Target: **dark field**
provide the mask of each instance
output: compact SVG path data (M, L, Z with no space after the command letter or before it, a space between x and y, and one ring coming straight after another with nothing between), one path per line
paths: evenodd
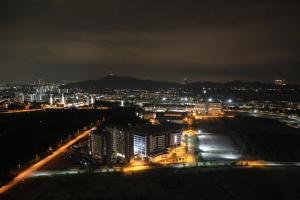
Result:
M157 170L140 174L128 175L117 174L97 175L95 174L37 178L27 180L7 193L3 198L9 200L48 200L52 199L61 200L77 200L82 199L86 200L99 199L126 199L130 200L139 199L201 199L205 200L220 199L236 200L271 199L300 199L300 186L299 182L300 176L300 170L295 168L283 169L205 169L201 169L193 169L177 170L171 169Z
M249 155L253 158L258 159L263 159L267 161L300 161L300 129L291 128L284 124L274 120L241 116L234 118L211 119L198 121L194 126L206 132L218 133L230 135L234 141L238 144L243 153Z

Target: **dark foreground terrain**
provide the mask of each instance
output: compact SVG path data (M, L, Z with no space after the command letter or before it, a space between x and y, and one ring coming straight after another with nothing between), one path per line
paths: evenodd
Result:
M13 189L3 196L3 199L12 200L48 200L52 199L59 200L74 200L83 199L87 200L98 199L165 199L226 199L231 200L282 199L300 199L300 186L299 182L300 176L300 169L295 168L257 169L195 169L182 170L166 169L151 171L132 175L114 174L99 175L94 174L36 178L27 180Z

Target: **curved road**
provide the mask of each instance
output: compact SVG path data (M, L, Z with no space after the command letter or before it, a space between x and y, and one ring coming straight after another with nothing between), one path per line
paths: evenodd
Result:
M80 135L68 142L55 151L50 155L44 158L38 162L28 168L15 177L13 180L0 188L0 194L2 194L10 189L25 179L31 176L31 174L35 172L50 161L65 151L66 149L80 140L85 137L87 137L90 132L90 131L95 130L95 127L81 133Z

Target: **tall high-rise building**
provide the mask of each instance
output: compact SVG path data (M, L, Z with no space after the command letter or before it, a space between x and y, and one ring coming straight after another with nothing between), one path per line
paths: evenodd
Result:
M91 95L90 98L90 103L92 106L95 102L93 95Z
M63 93L62 92L61 99L61 104L64 105L65 105L65 98Z
M89 139L89 147L91 156L97 159L101 159L104 162L108 164L119 163L124 163L128 162L130 157L129 154L129 148L128 150L129 145L128 143L129 141L128 132L124 129L111 126L105 126L107 127L97 129L97 130L90 134Z
M54 95L50 94L49 103L51 107L53 104L53 96Z
M129 160L128 141L128 133L123 129L118 128L114 127L106 127L105 129L106 133L107 143L109 146L107 149L107 155L108 161L112 162L110 163L125 162Z
M133 137L133 152L134 156L139 156L146 157L147 155L147 137L143 135L134 134Z
M101 130L97 129L97 130L91 132L89 136L88 143L90 154L93 158L98 159L103 159L103 156L105 156L104 137L103 132L102 134Z
M22 103L24 103L25 99L25 97L24 93L20 93L19 96L19 101Z
M155 152L160 151L166 149L167 141L167 135L165 134L160 134L158 135L150 135L149 138L149 151L151 152Z
M30 102L34 102L35 100L35 94L30 94Z

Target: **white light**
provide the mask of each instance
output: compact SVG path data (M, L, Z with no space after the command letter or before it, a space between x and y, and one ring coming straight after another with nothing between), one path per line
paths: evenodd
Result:
M233 102L231 98L230 100L229 98L228 103L232 103Z
M165 97L163 97L162 100L165 101L168 99Z
M186 97L183 99L186 101L188 101L188 98Z
M208 101L211 102L214 100L211 98L209 98Z
M220 154L220 157L226 160L235 160L240 159L241 155L239 154L232 154L228 153L226 154L225 152L224 154Z

